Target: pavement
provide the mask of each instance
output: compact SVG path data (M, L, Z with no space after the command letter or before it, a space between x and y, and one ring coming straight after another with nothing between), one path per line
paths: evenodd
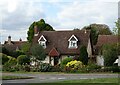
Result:
M119 74L108 74L110 73L104 74L95 74L97 73L93 74L95 73L85 74L68 74L60 73L58 74L54 73L56 74L50 73L45 73L41 74L43 73L37 74L39 73L35 74L29 73L25 74L24 72L24 74L20 73L5 73L1 74L4 75L19 76L24 76L33 77L33 79L24 79L10 80L2 80L3 85L4 84L11 83L46 83L55 82L67 80L74 80L85 79L89 79L104 78L118 78Z

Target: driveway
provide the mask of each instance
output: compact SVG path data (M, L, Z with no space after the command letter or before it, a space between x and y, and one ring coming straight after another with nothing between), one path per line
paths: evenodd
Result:
M19 76L26 76L35 77L32 79L26 79L12 80L3 80L2 83L45 83L54 82L66 80L72 80L76 79L74 80L79 79L88 79L103 78L118 78L118 74L107 74L109 73L105 74L66 74L62 73L58 74L54 73L56 74L50 73L52 74L48 73L43 73L37 74L39 73L35 74L27 73L28 74L16 73L18 74L14 73L3 73L3 75Z

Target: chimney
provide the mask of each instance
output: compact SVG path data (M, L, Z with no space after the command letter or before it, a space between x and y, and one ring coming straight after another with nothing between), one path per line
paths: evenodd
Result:
M8 43L10 46L11 42L11 36L8 36Z
M38 34L38 29L36 25L34 27L34 36L37 36Z
M21 37L19 40L20 41L22 41Z

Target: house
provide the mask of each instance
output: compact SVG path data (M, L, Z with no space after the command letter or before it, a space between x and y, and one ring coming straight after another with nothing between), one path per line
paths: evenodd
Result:
M96 58L96 63L99 65L104 66L104 61L103 56L99 54L99 53L101 49L104 44L117 44L119 41L120 43L119 39L120 41L120 37L119 37L115 35L100 35L99 34L98 39L96 46L94 47ZM118 61L119 61L118 65L120 66L120 56L118 56Z
M43 47L45 50L47 56L46 57L45 61L42 62L47 63L49 63L53 65L53 66L59 64L64 58L69 57L79 56L80 52L80 48L83 44L84 45L87 47L88 57L91 57L92 55L92 49L90 37L90 31L88 30L67 31L43 31L39 32L37 26L35 26L34 29L34 34L33 43L32 43L33 45L38 43L43 46Z
M28 41L22 41L21 37L19 40L20 41L13 41L11 40L11 36L8 36L8 40L4 42L3 47L4 47L9 51L16 51L21 49L22 44L26 43Z

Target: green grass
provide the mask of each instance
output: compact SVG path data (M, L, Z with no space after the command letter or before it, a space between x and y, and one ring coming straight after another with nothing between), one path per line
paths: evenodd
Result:
M58 83L118 83L119 82L118 78L99 78L97 79L88 79L74 80L70 80L55 82Z
M32 79L34 77L29 77L17 76L2 76L2 80L8 80L21 79Z

